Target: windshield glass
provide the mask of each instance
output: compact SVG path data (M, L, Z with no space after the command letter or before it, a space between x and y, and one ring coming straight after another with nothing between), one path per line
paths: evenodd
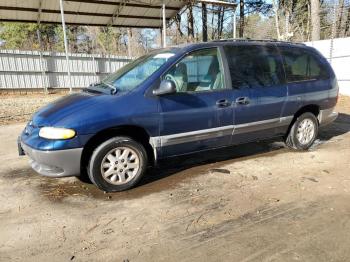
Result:
M109 88L113 87L120 91L129 91L135 88L143 82L150 76L160 68L168 59L175 55L175 52L164 51L160 53L154 53L143 56L126 65L114 73L105 78L102 82L103 87Z

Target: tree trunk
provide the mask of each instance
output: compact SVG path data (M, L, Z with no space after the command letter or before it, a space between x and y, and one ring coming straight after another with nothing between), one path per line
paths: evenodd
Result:
M217 39L221 38L220 37L220 30L221 14L221 7L219 6L217 10L217 27L216 25Z
M285 23L285 40L288 40L289 36L289 11L287 8L286 12Z
M178 33L179 32L181 38L183 35L183 33L181 29L181 17L180 15L176 15L175 20L175 21L177 28Z
M70 45L70 48L71 52L75 53L78 52L77 38L78 32L78 27L76 26L71 26L70 29L72 39L69 41Z
M225 9L226 8L222 7L220 9L220 16L219 16L220 18L219 23L218 38L221 39L223 30L224 16Z
M281 37L279 27L278 9L276 4L275 0L272 2L275 15L275 24L277 36L278 41L279 40L281 40Z
M202 3L202 26L203 42L207 42L208 38L207 31L207 11L206 4Z
M127 31L128 40L127 49L128 53L128 57L132 57L132 33L131 28L128 28Z
M312 26L311 39L312 41L316 41L320 39L320 26L319 7L319 0L311 0L311 22Z
M344 0L339 0L338 11L339 9L338 13L337 26L338 29L337 30L336 37L339 37L341 34L342 22L343 12L344 4Z
M239 23L240 21L239 37L242 38L243 38L244 32L244 0L240 0L240 19Z
M306 40L309 41L310 41L310 22L311 14L310 5L308 1L307 6L307 18L306 33Z
M350 7L348 8L347 19L345 23L344 36L344 37L348 36L349 31L350 27Z
M188 35L193 41L194 37L194 23L193 12L192 5L190 2L188 5Z
M215 35L214 22L214 14L212 15L211 24L211 31L212 29L211 34L211 38L212 40L215 39ZM212 4L212 8L214 11L214 7Z

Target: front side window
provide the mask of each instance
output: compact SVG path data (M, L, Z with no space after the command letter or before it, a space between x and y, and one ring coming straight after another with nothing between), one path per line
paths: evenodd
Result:
M327 72L315 56L303 50L293 48L289 48L285 47L286 48L281 48L281 52L284 58L284 64L286 75L287 82L291 83L292 82L309 81L314 80L323 79L327 78Z
M229 67L231 78L233 88L238 89L261 87L267 87L279 85L280 83L284 82L283 73L279 53L274 47L268 46L237 45L236 45L224 47Z
M164 75L163 79L170 80L175 83L177 92L192 92L209 91L223 89L225 88L222 65L220 54L217 48L211 48L192 52L177 63Z

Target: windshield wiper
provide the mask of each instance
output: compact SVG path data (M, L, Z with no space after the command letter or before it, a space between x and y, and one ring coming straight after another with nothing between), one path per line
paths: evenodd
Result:
M117 88L114 86L106 82L102 81L101 80L101 84L103 84L109 87L110 89L111 87L111 94L113 95L117 93Z
M104 88L99 88L97 87L103 85L106 86L111 89L110 95L111 93L112 95L116 94L117 90L117 88L110 84L106 82L102 81L100 82L92 83L88 88L88 89L98 91L95 89L99 89L100 91L106 89Z
M94 88L95 86L93 85L91 85L87 88L83 88L82 90L83 92L98 93L102 93L104 92L100 89L96 88Z

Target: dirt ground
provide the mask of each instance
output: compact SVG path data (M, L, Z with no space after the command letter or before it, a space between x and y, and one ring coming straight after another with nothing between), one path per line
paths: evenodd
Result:
M0 94L0 125L2 125L28 121L32 114L38 109L42 106L55 100L67 94L67 92L56 93L48 94L39 93L25 94Z
M190 157L170 159L156 169L150 170L140 186L126 192L105 194L91 185L78 182L75 178L53 179L38 176L29 168L26 157L17 157L16 137L24 127L24 123L0 126L0 261L189 261L350 261L350 98L341 97L338 107L341 114L334 124L321 131L319 139L313 148L306 152L293 152L286 149L281 142L268 141L244 145L198 154Z

